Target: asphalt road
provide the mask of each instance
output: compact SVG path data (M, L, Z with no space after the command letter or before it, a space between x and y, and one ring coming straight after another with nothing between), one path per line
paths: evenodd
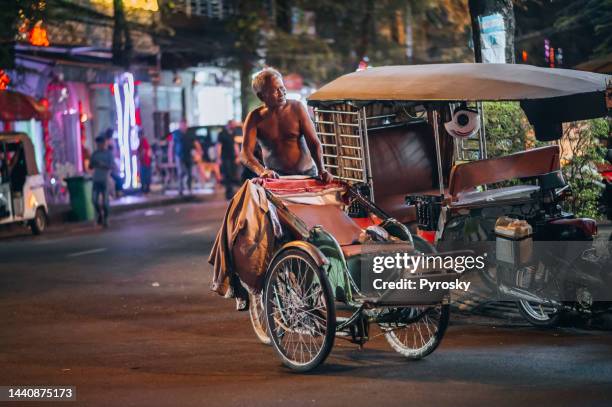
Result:
M258 343L246 314L233 311L234 304L209 291L210 269L205 261L226 206L223 200L132 212L113 219L109 230L96 229L89 225L72 225L53 228L44 236L34 237L18 230L0 235L0 385L76 385L78 402L69 405L108 406L424 406L609 406L612 398L612 332L566 328L544 332L520 323L454 315L441 347L423 361L409 362L391 350L382 336L373 340L362 350L340 339L323 367L310 375L293 374L281 365L271 348ZM33 405L21 401L18 406Z

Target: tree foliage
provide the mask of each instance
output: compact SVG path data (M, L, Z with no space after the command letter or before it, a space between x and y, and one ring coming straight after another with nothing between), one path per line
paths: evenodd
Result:
M506 155L525 150L529 144L528 135L531 128L525 115L518 102L483 102L485 122L485 131L487 138L487 146L488 156L492 158Z
M603 189L599 185L601 177L594 166L603 162L606 150L601 140L607 140L611 132L610 121L605 119L592 120L569 123L564 126L564 130L562 146L562 157L566 157L563 161L563 173L573 192L571 196L564 202L566 209L574 213L578 216L596 218L602 216L598 211L598 201Z
M577 215L594 218L600 216L597 207L601 189L598 185L601 178L594 165L602 162L605 154L604 144L601 140L607 140L612 131L609 119L595 119L564 124L564 132L559 144L561 148L561 160L563 175L574 193L564 203L565 209ZM536 141L533 136L532 129L525 115L518 102L484 102L485 127L488 154L490 158L503 156L548 144ZM509 185L515 183L511 181L502 184Z

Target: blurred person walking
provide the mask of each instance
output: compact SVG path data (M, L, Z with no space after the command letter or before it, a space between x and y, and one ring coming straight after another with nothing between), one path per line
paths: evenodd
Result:
M213 130L211 127L203 139L201 144L202 152L203 168L206 173L211 174L215 179L216 184L220 184L222 182L222 178L220 170L218 141L216 137L213 137ZM208 179L210 179L209 175Z
M192 187L192 167L193 163L191 150L193 145L193 139L188 133L188 128L186 119L182 118L178 129L172 132L173 150L177 171L179 195L183 195L184 184L183 183L184 178L187 178L187 185L189 193L191 193Z
M140 165L140 171L141 189L144 194L150 193L151 176L152 154L151 147L147 139L144 135L142 128L139 132L139 136L138 157Z
M109 204L109 196L108 185L110 181L110 175L116 168L112 152L108 148L108 138L103 134L95 139L97 147L91 157L89 164L89 169L93 171L93 181L92 198L96 213L96 223L104 227L108 227Z
M238 146L235 140L236 121L230 120L219 135L219 140L221 164L221 171L223 178L223 184L225 188L225 197L229 200L234 196L234 187L237 182L236 177L239 153Z
M118 159L115 155L114 150L113 129L108 128L103 134L107 142L107 148L113 158L114 165L110 175L114 183L114 197L117 198L121 197L123 190L123 179L119 173L118 169L119 167L117 163Z

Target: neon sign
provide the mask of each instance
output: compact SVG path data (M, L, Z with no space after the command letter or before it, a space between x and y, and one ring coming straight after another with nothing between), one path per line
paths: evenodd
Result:
M117 134L120 156L120 170L124 179L123 188L138 188L138 168L137 151L139 143L138 132L138 127L136 121L136 103L137 99L133 75L129 73L118 76L113 86L112 91L115 102L117 117Z

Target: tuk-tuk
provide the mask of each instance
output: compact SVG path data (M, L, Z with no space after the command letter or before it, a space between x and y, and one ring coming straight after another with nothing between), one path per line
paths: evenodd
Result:
M44 177L39 173L35 159L34 149L30 139L25 133L0 133L0 224L6 224L18 222L27 223L31 229L33 234L41 234L47 226L47 216L48 210L44 192Z
M593 304L593 293L581 286L555 299L533 286L534 278L544 285L553 281L554 268L563 269L562 279L573 272L572 260L588 251L598 227L592 219L579 219L561 209L560 204L568 189L560 170L560 150L558 142L563 133L562 123L607 116L610 106L610 76L578 71L509 64L433 64L426 65L377 67L345 75L324 86L309 97L309 105L313 107L315 127L322 145L325 168L336 178L351 183L391 217L406 225L417 226L419 236L414 237L415 245L422 253L435 252L444 243L463 242L473 248L473 241L497 242L497 228L520 224L526 238L536 241L553 241L558 252L549 256L565 263L543 267L526 257L512 268L511 278L501 279L501 261L493 262L484 275L493 280L496 288L516 300L522 315L534 325L554 325L563 311L578 304L589 309ZM536 139L547 145L502 157L488 158L482 108L482 101L518 101L534 129ZM499 257L500 251L493 245L493 257ZM509 249L527 246L521 242Z

